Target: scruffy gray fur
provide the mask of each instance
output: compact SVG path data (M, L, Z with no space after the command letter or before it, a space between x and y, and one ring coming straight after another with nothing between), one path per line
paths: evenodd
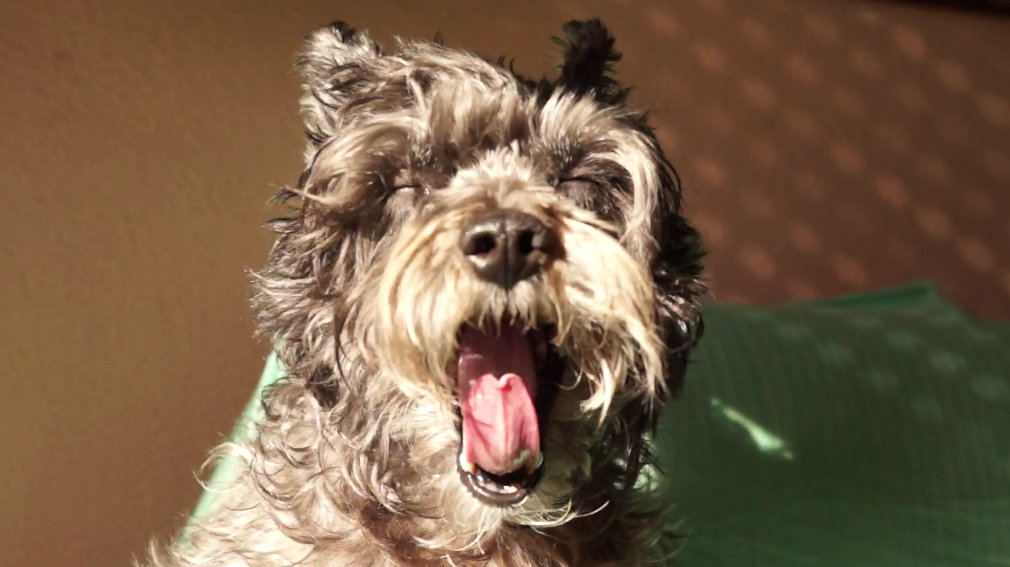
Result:
M265 268L255 275L257 309L262 331L272 339L289 374L265 393L263 418L250 438L225 445L217 452L241 462L241 475L217 496L213 511L190 527L171 546L151 549L151 566L538 566L643 565L670 551L671 536L662 526L663 507L642 471L652 461L646 438L663 403L680 389L688 353L702 331L696 296L703 292L697 234L680 215L680 189L642 114L624 107L626 93L607 73L618 57L606 28L595 20L566 25L559 77L534 83L505 66L432 42L399 40L396 53L386 55L365 33L337 23L311 34L298 65L305 82L301 105L308 133L307 166L297 186L280 192L291 213L271 223L278 236ZM543 463L538 483L519 501L504 505L486 502L464 484L460 470L460 405L455 373L461 328L492 332L502 324L520 328L559 361L553 378L539 378L554 400L538 405ZM472 226L505 211L551 238L536 245L530 270L503 283L476 268Z

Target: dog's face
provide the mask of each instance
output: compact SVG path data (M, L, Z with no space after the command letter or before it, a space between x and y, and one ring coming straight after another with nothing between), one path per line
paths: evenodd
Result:
M681 385L687 352L701 331L695 296L701 292L698 236L679 215L679 187L643 117L623 107L624 92L604 72L617 57L607 32L596 22L568 24L564 66L557 81L529 82L500 65L431 42L402 43L397 54L386 55L364 34L338 24L312 34L300 66L306 81L303 109L309 134L308 164L298 188L285 193L297 203L294 215L274 222L280 237L260 278L258 302L264 327L277 338L284 363L311 390L328 417L327 428L360 450L366 463L334 463L346 483L402 509L438 500L440 509L461 524L479 524L482 530L497 520L532 525L556 524L606 503L595 496L616 488L630 489L648 456L642 440L660 404Z

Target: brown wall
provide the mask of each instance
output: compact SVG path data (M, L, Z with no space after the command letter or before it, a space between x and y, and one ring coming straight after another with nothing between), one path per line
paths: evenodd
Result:
M4 380L0 402L0 555L8 565L123 565L154 535L165 537L177 528L199 491L192 473L212 445L221 440L257 377L267 346L253 341L245 270L262 262L269 240L257 227L269 214L264 203L277 185L294 182L299 172L301 143L292 60L304 32L338 17L371 29L382 40L395 33L428 37L440 29L449 43L492 56L514 54L521 72L540 74L555 65L549 37L569 18L599 15L610 24L626 57L619 76L636 87L633 101L652 107L660 135L686 183L689 209L709 241L712 285L718 299L769 302L842 293L928 278L975 314L1010 317L1010 65L1010 22L969 14L860 1L747 0L514 3L404 2L148 2L8 3L0 9L0 266L0 375Z

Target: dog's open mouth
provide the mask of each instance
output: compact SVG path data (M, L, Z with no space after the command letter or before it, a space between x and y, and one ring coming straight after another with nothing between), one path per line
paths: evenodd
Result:
M466 325L459 331L459 352L456 372L461 420L458 468L461 480L476 498L488 504L499 506L513 506L523 502L541 478L544 466L544 456L541 445L541 432L546 423L564 364L563 359L551 343L554 330L550 327L525 332L515 325L502 323L499 327L488 325L485 331Z

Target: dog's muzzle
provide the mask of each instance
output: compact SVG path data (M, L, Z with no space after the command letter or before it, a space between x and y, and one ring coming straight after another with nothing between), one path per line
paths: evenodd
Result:
M479 328L467 325L459 330L459 349L456 372L461 422L460 432L459 472L464 485L479 499L491 505L508 506L522 503L543 475L544 456L541 450L541 433L549 413L563 363L551 345L552 329L525 329L510 321L491 321ZM509 291L518 283L544 270L559 255L559 240L556 232L531 215L506 209L483 214L463 231L458 245L478 277Z

